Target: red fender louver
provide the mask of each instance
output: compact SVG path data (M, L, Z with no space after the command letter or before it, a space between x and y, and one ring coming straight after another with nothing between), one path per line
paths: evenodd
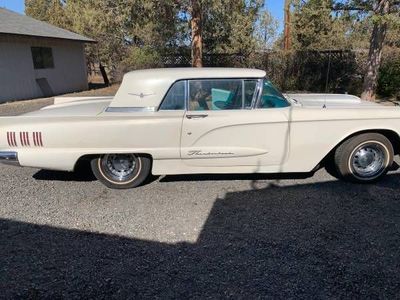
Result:
M30 147L31 145L30 134L32 133L28 132L19 132L19 142L21 147ZM18 147L18 142L16 132L7 132L7 142L10 147ZM33 145L36 147L43 147L43 145L42 132L32 132Z
M16 133L14 132L7 132L7 137L8 145L11 147L15 147L19 146L17 144Z
M36 147L43 147L42 134L41 132L33 132L33 136L34 144Z

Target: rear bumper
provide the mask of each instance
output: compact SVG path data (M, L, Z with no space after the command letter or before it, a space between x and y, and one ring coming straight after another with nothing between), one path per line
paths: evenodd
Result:
M20 166L17 152L9 151L0 151L0 163L9 165Z

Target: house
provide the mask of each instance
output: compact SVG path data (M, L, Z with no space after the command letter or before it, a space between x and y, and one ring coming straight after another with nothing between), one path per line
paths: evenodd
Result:
M12 100L46 97L59 94L84 90L88 89L87 68L84 51L84 43L94 43L95 41L86 37L54 26L27 16L18 14L0 7L0 102Z

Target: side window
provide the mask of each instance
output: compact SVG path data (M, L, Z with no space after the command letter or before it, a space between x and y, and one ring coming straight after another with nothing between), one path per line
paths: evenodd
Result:
M231 110L242 109L251 106L252 101L257 82L256 80L227 79L221 79L219 80L193 80L189 81L189 110L194 111L217 110Z
M163 101L160 107L160 110L184 110L185 108L185 81L178 81L170 88Z
M257 107L260 108L277 108L290 106L288 102L282 94L274 87L270 81L264 79L262 95L261 96L260 101Z

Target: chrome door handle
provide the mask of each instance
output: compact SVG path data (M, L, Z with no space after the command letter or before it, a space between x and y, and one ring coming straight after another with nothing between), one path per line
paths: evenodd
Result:
M190 115L186 115L186 118L189 119L194 119L205 118L209 116L206 114L192 114Z

